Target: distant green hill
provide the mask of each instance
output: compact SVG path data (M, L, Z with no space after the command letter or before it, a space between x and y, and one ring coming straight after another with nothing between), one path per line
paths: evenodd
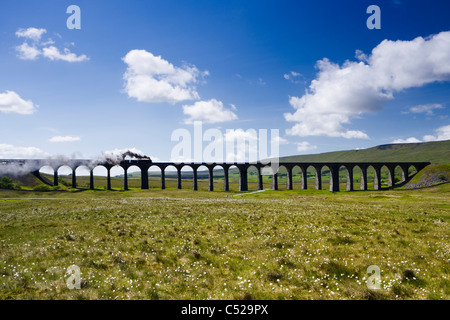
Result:
M316 154L281 157L279 162L371 162L384 161L389 162L393 161L422 162L430 162L433 164L450 164L450 140L432 142L416 143L388 144L382 145L366 149L339 151ZM208 178L208 170L199 170L198 175L199 180ZM192 178L192 173L188 172L183 172L182 177L187 179ZM216 166L214 177L221 177L221 170ZM167 172L165 177L176 178L176 172ZM238 168L231 168L229 174L238 174ZM128 175L135 177L140 177L140 172L136 172ZM150 176L159 176L159 172L151 172ZM255 168L250 168L248 172L255 172ZM281 168L279 173L285 173L285 169Z
M450 164L450 139L443 141L418 143L412 143L392 144L382 145L366 149L341 151L331 152L318 154L290 156L280 158L280 162L355 162L378 161L428 161L434 164Z

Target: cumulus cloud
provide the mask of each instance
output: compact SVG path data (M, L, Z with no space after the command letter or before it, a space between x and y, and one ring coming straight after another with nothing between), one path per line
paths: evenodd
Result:
M438 109L442 109L445 107L441 104L427 104L423 105L419 105L415 106L409 108L409 112L417 114L423 113L427 115L433 115L433 110Z
M391 142L393 143L417 143L422 142L422 141L414 137L409 137L411 138L403 139L396 139Z
M288 80L293 83L297 84L302 82L305 83L305 79L303 75L300 73L294 71L290 71L290 72L283 75L284 79Z
M254 130L248 129L250 130L244 130L240 128L236 129L228 129L224 135L224 139L226 142L241 141L257 141L258 139L257 132Z
M78 56L70 51L69 49L65 48L64 49L62 54L59 50L59 49L53 46L51 46L42 49L42 55L47 58L51 60L61 60L69 62L79 62L89 60L89 58L84 54Z
M244 130L240 128L238 129L232 129L226 130L226 133L224 135L224 140L226 144L226 153L225 158L227 162L250 162L258 160L258 136L256 130L252 129Z
M69 142L80 141L81 139L80 137L76 136L55 136L49 139L50 142Z
M17 57L24 60L36 60L40 55L51 60L60 60L68 62L78 62L90 60L85 54L77 55L65 47L62 51L52 45L56 42L49 38L45 41L41 42L41 38L48 30L31 27L26 29L22 28L16 31L16 36L20 38L25 38L25 42L20 45L16 46ZM27 41L27 40L31 40L31 46Z
M352 119L366 113L374 113L380 111L385 103L394 98L394 93L409 88L422 86L433 82L450 80L450 30L426 38L418 37L410 41L397 41L383 40L368 56L357 50L358 61L346 61L342 66L332 62L325 58L317 62L318 74L302 97L290 97L289 102L295 111L284 115L286 120L296 124L285 132L290 135L307 136L322 136L352 138L369 138L365 132L358 130L350 130L345 126L350 124Z
M191 105L183 105L183 112L190 117L185 119L185 123L190 124L196 121L202 121L206 123L214 123L231 121L237 119L237 117L235 113L228 109L225 109L222 102L215 99L212 99L207 101L198 101Z
M286 139L279 136L274 136L272 139L272 143L278 143L278 145L285 144L289 144L289 141Z
M28 43L24 42L24 43L16 47L17 53L18 51L18 56L20 59L27 60L35 60L41 53L41 51L34 46L30 46Z
M128 65L127 69L123 76L125 82L125 91L129 96L143 102L165 102L174 103L187 100L194 100L199 99L199 95L196 90L196 85L201 77L208 75L207 71L201 72L194 66L186 65L182 67L176 67L160 56L156 56L145 50L139 50L135 49L128 52L122 60Z
M34 113L38 106L34 104L31 100L25 100L20 97L16 92L7 90L5 93L0 93L0 112L7 113L30 114Z
M435 130L435 135L427 135L423 137L423 140L426 141L436 141L449 140L450 138L450 125L446 125L448 126L443 126Z
M22 28L18 29L15 34L16 34L17 37L22 37L36 42L40 40L43 34L47 32L47 30L42 28L37 28L31 27L26 29Z
M317 146L313 145L306 141L302 141L304 142L298 142L296 143L297 147L297 151L302 152L310 150L313 150L317 148Z
M435 131L435 135L427 135L423 136L422 140L412 137L405 139L396 139L391 143L413 143L426 142L435 141L450 140L450 125L446 125L438 128Z
M5 159L27 159L46 158L51 155L45 152L38 148L34 147L25 147L15 146L8 144L0 144L0 158Z

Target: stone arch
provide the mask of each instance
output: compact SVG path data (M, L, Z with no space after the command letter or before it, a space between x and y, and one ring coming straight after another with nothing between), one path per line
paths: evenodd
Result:
M223 168L223 167L216 163L209 163L211 164L207 164L208 172L208 190L210 191L214 191L215 187L214 186L214 177L219 178L219 176L221 176L220 172L215 168L218 167ZM216 171L215 173L213 172Z
M385 163L381 165L380 173L381 179L381 187L387 188L391 188L394 187L395 183L395 166L388 164Z
M280 166L279 168L278 166L276 172L274 172L274 168L270 164L266 164L264 165L260 165L261 181L261 185L263 188L263 185L267 185L271 186L271 189L276 190L278 190L278 174L280 170Z
M393 183L394 185L402 182L402 169L400 165L399 164L395 164L394 167L394 172Z
M262 190L258 187L261 187L262 183L262 178L260 166L256 164L250 164L247 169L247 173L248 189L251 190Z
M372 178L373 183L372 186L374 190L381 190L381 182L382 184L381 175L381 165L379 164L372 163L368 165L367 173L368 171L368 176L373 176L373 180Z
M402 175L402 181L408 181L410 177L411 177L417 173L418 172L419 172L417 165L413 163L409 163L405 165L405 169L406 168L403 174ZM411 169L412 167L412 171Z
M338 164L330 163L326 163L322 168L322 174L323 176L325 170L325 175L328 176L328 187L329 191L335 192L339 191L339 169L340 165Z
M128 190L131 188L139 188L141 185L140 180L140 173L141 169L136 165L134 164L130 164L132 165L121 165L121 166L123 170L123 188L124 190Z
M88 188L90 187L90 180L89 182L90 170L91 170L89 166L85 164L80 164L75 167L74 170L75 176L74 174L75 183L75 187Z
M320 174L322 182L322 188L320 189L329 189L331 178L331 169L329 165L324 163L320 169Z
M197 170L197 166L188 163L184 163L180 165L181 175L181 177L183 184L188 183L191 181L193 190L198 190Z
M109 174L107 178L109 181L109 185L108 190L117 189L125 189L124 184L124 178L125 171L123 167L118 164L111 165L109 169Z
M292 182L292 167L294 167L290 164L285 164L283 163L279 165L279 166L277 174L278 183L278 190L288 190L291 188Z
M101 164L98 164L92 167L92 185L91 189L95 189L95 186L101 185L99 186L102 187L106 189L108 189L108 174L109 170L108 169L105 165Z
M155 172L155 185L158 186L158 176L157 172L159 172L159 185L160 189L165 189L166 187L165 170L166 166L165 165L157 164L151 164L149 167L148 171L150 179L152 179L153 178L151 172Z
M179 165L174 164L170 164L166 166L165 166L163 170L163 174L165 183L164 184L164 188L176 188L180 189L182 188L181 179L181 173L179 170L181 164Z
M46 165L41 165L39 169L37 171L42 180L49 185L58 185L58 181L57 172L50 164L44 164ZM56 180L56 184L55 183Z
M322 188L322 173L323 165L321 164L313 164L309 166L311 166L314 168L315 184L315 189L317 190L321 190Z
M248 183L247 176L248 164L235 164L238 169L239 173L239 191L248 191Z
M353 171L354 173L354 182L359 183L359 186L360 190L367 190L367 166L362 164L356 164ZM357 166L358 168L358 170L354 170L356 169Z
M233 164L223 165L224 173L224 191L228 191L232 190L236 191L239 190L239 178L237 178L236 179L236 175L239 177L239 173L240 171L238 167Z
M340 164L338 170L339 177L342 170L342 168L344 168L346 177L345 179L346 183L346 191L353 191L354 189L354 184L353 180L354 170L355 165L351 164Z
M300 178L302 173L301 168L302 167L298 164L294 164L291 169L291 174L292 180L291 178L290 185L291 189L300 189L301 182L300 181L299 176ZM289 170L288 173L289 175ZM288 184L288 181L287 182Z
M309 172L311 172L311 167L313 167L315 172L315 170L316 170L313 165L309 164L305 164L301 166L301 175L302 173L301 182L301 189L304 190L308 189L308 182Z

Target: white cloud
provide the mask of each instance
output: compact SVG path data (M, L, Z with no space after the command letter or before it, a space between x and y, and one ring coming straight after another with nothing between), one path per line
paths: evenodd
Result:
M0 112L7 113L30 114L34 113L38 106L34 104L31 100L25 100L20 97L16 92L7 90L6 93L0 93Z
M20 59L27 60L35 60L41 53L41 51L34 46L27 45L29 44L25 42L19 46L16 46L16 50L18 51L18 56Z
M25 147L15 146L8 144L0 144L0 158L5 159L20 159L45 158L51 155L45 152L38 148L34 147Z
M296 77L301 76L303 75L299 73L294 71L290 71L289 73L283 75L283 77L287 80L291 80L289 79Z
M435 130L436 135L427 135L423 137L423 140L426 141L435 141L450 140L450 125L445 125L447 126L443 126Z
M266 83L262 78L258 78L257 83L257 84L261 86L265 86L266 84Z
M303 83L305 84L305 77L300 73L294 71L290 71L290 72L283 75L284 79L288 80L291 82L296 84ZM303 80L300 80L301 79Z
M84 54L78 56L70 51L69 49L65 48L63 49L64 53L60 53L59 49L54 46L49 46L51 47L46 47L42 49L42 55L47 58L51 60L61 60L69 62L77 62L86 61L90 59Z
M272 139L272 143L277 142L279 145L284 144L289 144L289 141L286 139L279 136L274 136Z
M38 29L38 28L31 27L26 29L21 28L17 30L15 34L16 34L17 37L23 37L37 42L38 40L39 42L43 34L47 32L47 30L42 28Z
M424 105L419 105L409 108L409 111L412 113L416 113L416 114L420 113L424 113L427 115L433 115L433 110L437 109L441 109L445 107L441 104L426 104Z
M81 139L80 137L76 136L55 136L48 140L51 142L69 142L80 141Z
M317 146L313 145L306 141L302 141L304 142L298 142L296 143L297 147L297 151L302 152L310 150L313 150L317 148Z
M393 143L417 143L422 142L422 141L414 137L409 137L411 138L403 139L396 139L391 142Z
M253 142L258 140L257 132L254 130L244 130L240 128L238 129L232 129L226 130L226 132L224 135L224 140L228 142L237 141L253 141Z
M174 103L187 100L195 100L199 98L195 85L198 81L198 78L208 75L208 72L201 72L194 66L190 66L186 65L182 68L176 67L159 56L155 56L151 53L145 50L130 50L122 60L128 65L127 69L123 77L126 82L125 86L125 90L128 96L135 98L139 101L146 102L165 102Z
M224 108L222 102L215 99L213 99L206 101L198 101L191 105L183 105L183 112L190 117L185 119L185 123L190 124L197 120L202 121L206 123L214 123L231 121L237 119L236 114L230 110Z
M356 52L360 62L347 61L341 66L331 62L326 58L317 62L318 74L302 97L291 97L289 101L296 112L284 114L286 120L296 124L285 132L290 135L309 136L322 136L352 138L368 138L367 134L359 130L348 130L345 125L351 124L351 120L365 113L374 113L381 110L385 102L394 98L394 92L413 87L419 87L432 82L450 80L450 31L425 38L419 37L411 41L393 41L385 40L372 50L371 55L365 56L361 51Z
M61 51L56 47L52 45L56 43L50 38L43 42L40 41L43 34L48 30L31 27L27 29L20 29L16 32L16 36L25 38L27 40L32 40L32 46L25 42L20 45L16 46L17 55L20 59L27 60L35 60L41 55L51 60L62 60L68 62L78 62L90 60L85 54L79 55L72 53L69 49L65 48Z
M256 130L250 129L246 130L240 129L232 129L226 130L226 133L224 135L224 140L226 144L226 162L250 162L258 160L258 136ZM231 144L234 147L230 148Z
M422 140L420 140L414 137L412 137L405 139L396 139L391 143L411 143L426 142L435 141L450 140L450 125L446 125L438 128L435 131L435 135L427 135L423 136Z

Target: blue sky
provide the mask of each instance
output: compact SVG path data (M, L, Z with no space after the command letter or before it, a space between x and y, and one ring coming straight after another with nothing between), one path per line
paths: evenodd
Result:
M171 141L171 134L179 128L193 133L193 121L203 121L203 131L214 127L224 134L231 129L237 136L249 129L280 129L279 156L364 148L395 142L429 141L450 139L450 26L448 1L418 1L398 0L376 1L57 1L19 1L0 2L0 158L40 157L61 155L93 158L105 152L130 149L137 150L157 160L170 160L172 151L177 142ZM81 8L81 29L68 29L66 8L73 3ZM373 3L381 8L381 29L368 29L366 8Z

